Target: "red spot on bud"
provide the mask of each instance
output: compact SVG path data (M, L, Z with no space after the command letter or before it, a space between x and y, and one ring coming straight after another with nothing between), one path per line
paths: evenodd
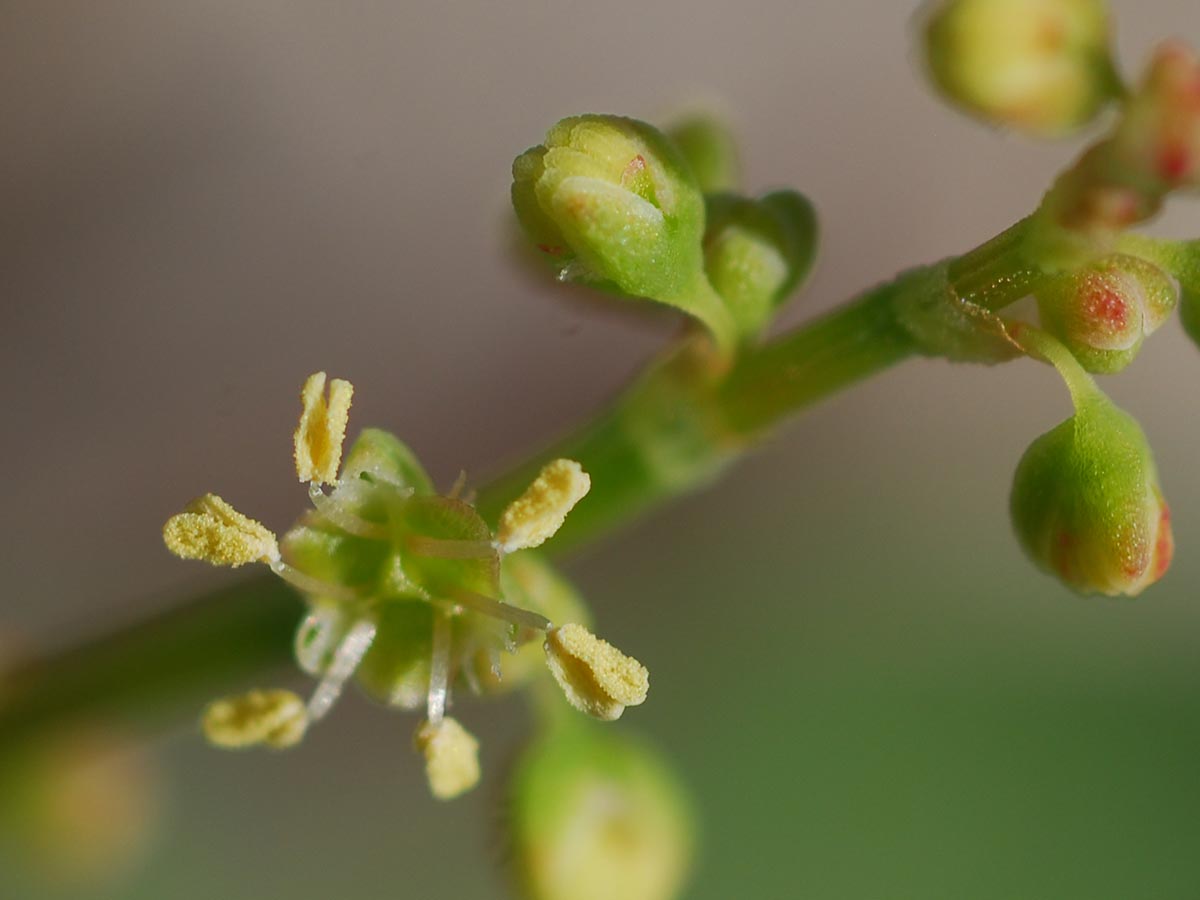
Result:
M1074 536L1068 531L1064 530L1059 532L1054 538L1050 553L1050 562L1053 569L1065 580L1069 582L1073 582L1074 559L1073 555L1074 545Z
M1172 560L1174 551L1174 544L1169 507L1163 501L1159 522L1154 558L1154 580L1161 578L1168 569Z
M562 256L565 252L565 248L558 246L553 246L539 243L536 246L538 250L549 255L556 256Z
M1128 320L1128 308L1124 297L1117 291L1110 287L1093 283L1092 289L1086 292L1083 301L1083 311L1088 320L1104 323L1115 331L1122 331L1126 328Z
M1189 149L1183 142L1173 141L1160 148L1157 164L1159 175L1168 182L1175 183L1183 181L1189 174L1194 164L1193 156Z
M641 154L637 154L626 167L622 176L622 180L632 179L646 169L647 165L645 158Z

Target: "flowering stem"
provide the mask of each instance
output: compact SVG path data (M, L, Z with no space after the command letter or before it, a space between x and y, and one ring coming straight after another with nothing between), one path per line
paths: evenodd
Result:
M547 548L559 553L585 543L670 498L710 482L769 429L812 404L921 351L897 319L894 308L930 282L902 277L867 291L819 319L748 352L729 371L697 342L689 340L666 355L608 409L577 433L482 488L477 504L483 517L494 522L507 503L520 494L547 461L564 456L579 461L592 478L593 489ZM19 738L47 727L101 717L162 727L196 713L201 701L232 683L286 663L291 655L291 637L302 611L292 592L266 573L203 597L181 610L30 665L9 676L0 697L0 751ZM1024 221L949 264L950 287L960 296L995 311L1029 293L1040 274L1025 256Z

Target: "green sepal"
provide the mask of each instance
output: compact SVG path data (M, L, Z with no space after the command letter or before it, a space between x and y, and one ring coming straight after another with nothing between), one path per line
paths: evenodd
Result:
M410 488L418 494L430 494L434 492L432 481L410 448L392 434L380 429L368 428L363 430L348 451L342 467L342 479L350 479L365 476L382 480L403 488Z
M753 338L760 334L777 310L810 272L816 255L818 228L814 207L802 194L783 189L754 200L727 193L707 196L707 229L705 239L705 266L708 279L731 313L743 338Z

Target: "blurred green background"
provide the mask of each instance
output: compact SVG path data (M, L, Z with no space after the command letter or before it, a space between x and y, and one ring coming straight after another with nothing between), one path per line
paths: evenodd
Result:
M0 198L0 375L9 389L0 465L10 476L0 534L0 625L17 645L53 648L111 628L235 577L169 559L157 538L161 522L191 496L211 489L278 529L305 506L288 458L299 382L318 367L356 383L353 425L389 427L411 443L443 486L463 467L478 481L587 415L672 333L672 323L573 300L512 262L506 197L509 162L559 117L591 109L657 119L698 98L725 110L744 143L748 187L793 186L810 194L822 215L824 249L812 285L783 317L792 324L904 266L967 248L1025 214L1078 146L1008 139L944 109L924 86L911 45L911 5L868 1L722 4L254 3L12 4L0 16ZM653 692L619 724L651 735L675 760L697 797L704 845L688 898L1157 899L1200 896L1200 483L1196 471L1199 355L1172 324L1106 389L1141 420L1155 448L1180 547L1170 575L1136 601L1075 598L1023 560L1006 521L1009 476L1028 442L1069 414L1067 397L1049 370L1025 362L990 370L913 361L797 420L717 485L596 546L569 564L606 637L650 665ZM415 723L352 696L294 753L219 754L188 731L154 745L162 772L161 815L143 855L116 881L52 888L9 861L0 868L0 898L502 897L502 777L529 725L521 703L460 704L460 716L484 741L485 786L453 805L431 802L409 737ZM1133 72L1162 35L1200 40L1200 14L1193 0L1114 2L1123 59ZM1177 201L1160 226L1165 233L1200 234L1200 207Z

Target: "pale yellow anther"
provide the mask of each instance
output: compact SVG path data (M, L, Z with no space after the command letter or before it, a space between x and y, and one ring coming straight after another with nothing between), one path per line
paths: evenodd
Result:
M270 562L279 558L279 553L275 535L260 523L239 513L226 502L214 494L207 494L191 502L183 512L171 517L163 526L163 539L169 551L182 558L203 560L216 565L236 567L253 562Z
M294 451L297 473L300 481L320 485L334 482L337 478L354 387L347 381L334 379L330 382L328 399L325 395L326 373L318 372L307 378L301 393L303 408L294 439Z
M445 717L437 724L424 722L416 733L415 740L418 749L424 754L426 761L426 772L432 794L438 799L447 800L452 799L473 788L479 781L478 741L453 718Z
M611 721L620 717L626 707L641 704L646 698L649 686L648 670L640 663L594 635L581 625L569 624L549 630L544 646L549 668L571 704L579 710L599 719Z
M208 741L217 746L237 749L263 744L278 749L294 746L303 736L309 722L304 702L295 693L285 690L256 690L245 694L215 701L207 707L202 720L203 731Z
M497 544L506 552L537 547L558 531L570 511L590 490L590 479L577 461L558 459L547 464L526 491L506 508L501 517L497 534Z

